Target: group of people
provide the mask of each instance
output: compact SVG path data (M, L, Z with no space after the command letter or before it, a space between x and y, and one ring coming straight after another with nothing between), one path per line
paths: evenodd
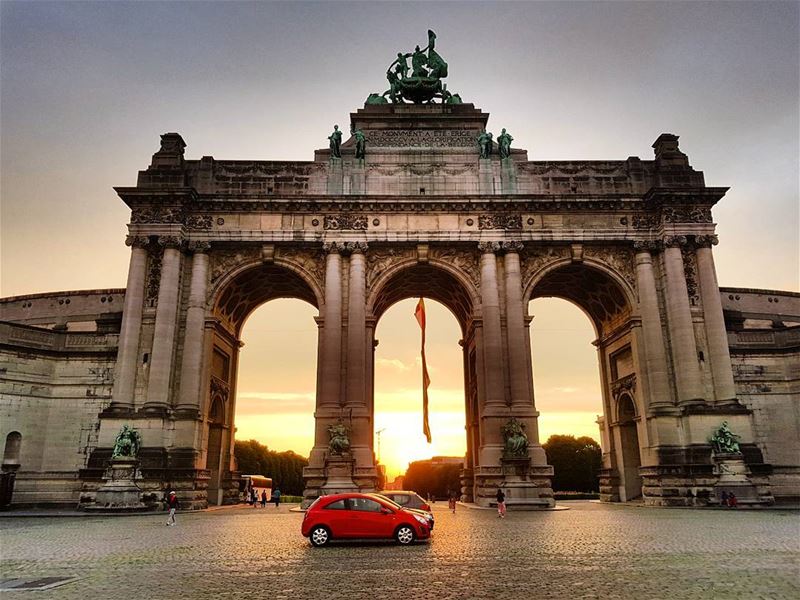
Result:
M249 492L248 504L251 504L254 508L258 508L260 501L260 507L265 508L268 501L274 502L276 508L280 506L281 491L277 488L273 489L271 495L271 499L268 495L266 489L261 491L260 498L255 488L251 488Z
M733 492L722 491L721 495L720 500L721 505L731 508L738 508L738 500L736 496Z

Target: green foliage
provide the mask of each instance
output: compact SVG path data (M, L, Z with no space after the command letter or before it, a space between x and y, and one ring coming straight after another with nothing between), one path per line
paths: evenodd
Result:
M410 464L404 476L404 486L406 490L414 491L425 498L429 496L442 499L448 498L450 493L460 494L460 479L461 465L455 464L432 464L426 461L418 461Z
M599 492L598 478L601 465L602 453L600 446L595 440L587 436L576 438L571 435L552 435L543 446L547 455L548 463L554 467L553 490L558 491Z
M308 460L292 451L278 452L272 451L266 446L255 440L236 441L234 450L239 472L243 474L257 474L272 478L273 486L280 489L283 495L302 495L304 487L302 472L304 467L308 465Z

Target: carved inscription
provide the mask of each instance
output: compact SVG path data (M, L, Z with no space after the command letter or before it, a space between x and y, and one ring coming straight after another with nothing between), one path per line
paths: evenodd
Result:
M418 130L400 129L398 130L372 130L366 133L369 145L373 147L474 147L477 153L476 135L473 131L451 130Z

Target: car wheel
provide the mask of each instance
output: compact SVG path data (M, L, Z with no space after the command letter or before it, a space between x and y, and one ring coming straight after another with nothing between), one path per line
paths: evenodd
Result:
M407 545L411 544L415 540L415 536L414 532L411 526L407 525L401 525L397 530L395 534L395 538L398 543L402 545Z
M311 531L309 537L310 541L313 546L320 547L324 546L328 544L331 538L330 531L326 527L322 526L315 526Z

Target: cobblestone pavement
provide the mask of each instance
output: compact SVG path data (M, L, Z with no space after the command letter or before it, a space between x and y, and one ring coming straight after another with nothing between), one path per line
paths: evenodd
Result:
M455 515L438 505L432 541L406 548L384 543L346 543L323 549L312 548L299 532L302 514L290 512L287 507L262 509L242 508L178 515L178 527L164 527L165 516L49 518L0 518L0 577L79 576L77 581L33 596L62 599L115 597L159 599L246 598L250 599L355 598L451 599L590 598L726 598L800 598L800 513L785 511L731 511L664 509L602 505L588 502L565 502L570 511L511 513L502 521L493 512L460 507ZM3 597L26 596L23 591Z

